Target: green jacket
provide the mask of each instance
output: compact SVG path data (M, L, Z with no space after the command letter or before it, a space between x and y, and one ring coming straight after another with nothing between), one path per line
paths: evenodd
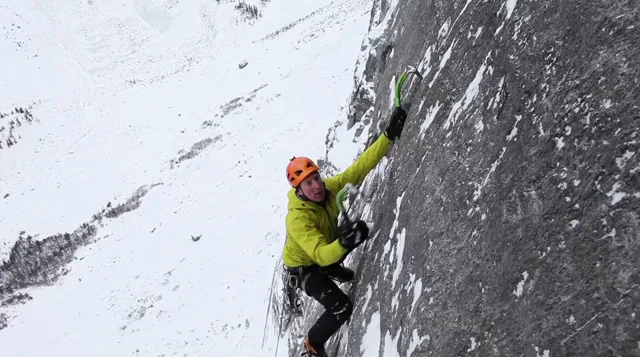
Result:
M358 186L366 176L379 162L387 152L393 142L382 134L370 147L366 149L356 161L342 173L324 180L326 188L325 204L323 205L300 199L293 188L288 192L288 212L286 218L286 241L283 251L283 263L289 267L307 266L315 264L322 266L326 266L340 261L346 252L337 239L337 220L339 213L337 194L348 182Z

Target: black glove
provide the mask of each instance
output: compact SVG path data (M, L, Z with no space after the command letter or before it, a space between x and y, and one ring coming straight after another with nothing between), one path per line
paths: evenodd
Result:
M339 243L346 249L354 249L368 238L369 230L365 222L360 220L353 222L344 224L338 227L338 235Z
M399 137L403 129L407 115L403 109L399 107L395 107L392 113L387 127L384 132L389 139L394 140Z

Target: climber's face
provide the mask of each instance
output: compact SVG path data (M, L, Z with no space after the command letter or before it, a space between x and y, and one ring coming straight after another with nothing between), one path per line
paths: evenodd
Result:
M314 202L322 202L325 197L325 186L323 181L318 172L315 172L304 180L302 182L300 185L302 192L308 199Z

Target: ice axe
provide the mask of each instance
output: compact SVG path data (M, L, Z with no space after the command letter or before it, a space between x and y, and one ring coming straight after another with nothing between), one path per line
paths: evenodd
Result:
M343 201L347 200L349 192L355 196L359 193L359 189L354 185L348 182L337 194L337 201L340 214L348 225L351 221L348 216L348 209L346 212L344 209ZM349 205L349 210L351 207Z
M401 96L402 88L410 73L411 74L416 75L422 81L423 77L419 71L415 67L411 66L407 66L407 70L404 71L399 77L396 82L395 91L395 107L401 107Z

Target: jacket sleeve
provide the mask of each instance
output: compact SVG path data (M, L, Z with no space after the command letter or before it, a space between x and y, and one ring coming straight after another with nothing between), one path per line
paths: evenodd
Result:
M360 184L371 170L379 163L393 143L386 135L381 134L375 142L361 154L359 158L342 173L327 180L334 180L338 183L339 189L343 188L348 182L354 185Z
M311 218L304 214L295 214L288 218L288 234L302 249L312 261L321 266L326 266L338 262L344 255L348 251L342 247L337 239L331 243L327 244L321 232L315 226Z

